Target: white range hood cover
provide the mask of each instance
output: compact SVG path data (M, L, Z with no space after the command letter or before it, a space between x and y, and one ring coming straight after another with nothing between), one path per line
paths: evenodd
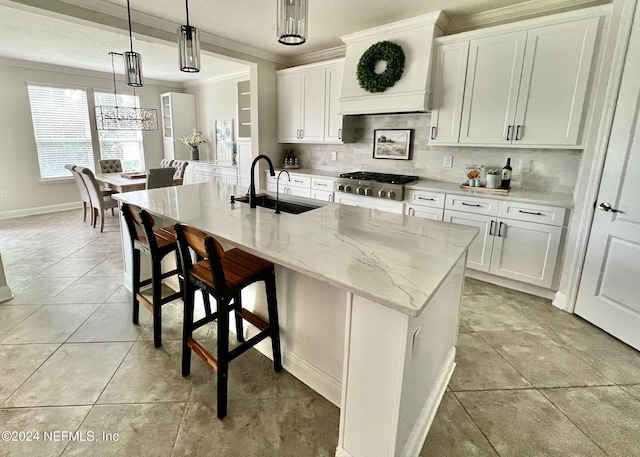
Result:
M340 37L346 45L346 53L339 114L348 115L415 112L429 111L431 61L433 39L442 35L448 21L446 15L441 11L427 14L358 32ZM370 93L360 87L356 75L357 65L363 53L372 45L380 41L391 41L401 46L405 55L405 65L402 77L395 85L380 93Z

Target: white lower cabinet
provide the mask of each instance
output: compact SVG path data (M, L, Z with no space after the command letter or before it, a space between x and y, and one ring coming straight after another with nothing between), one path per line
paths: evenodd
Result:
M395 213L399 214L403 214L404 203L398 201L386 200L378 198L368 197L349 194L345 194L340 192L335 192L335 202L348 205L353 206Z
M405 195L406 209L405 214L418 217L440 221L443 221L445 194L436 192L412 190L410 188Z
M185 171L184 184L190 184L208 182L221 182L221 183L237 185L238 181L237 169L233 167L218 166L210 163L202 162L189 162L189 163Z
M552 288L560 246L562 240L565 209L527 204L515 204L524 218L539 217L545 222L550 220L548 215L552 213L556 215L551 224L500 217L514 202L494 201L496 210L495 214L491 215L473 213L474 209L480 212L486 211L486 205L475 207L469 206L468 212L448 209L444 210L444 221L480 228L480 233L469 248L467 267L546 288ZM458 205L465 201L464 197L456 196ZM451 202L447 194L447 209ZM479 203L470 201L466 203Z

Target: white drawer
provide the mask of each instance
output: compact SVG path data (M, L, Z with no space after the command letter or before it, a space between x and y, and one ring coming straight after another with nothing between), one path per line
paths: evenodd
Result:
M311 188L315 190L333 192L333 187L334 181L331 179L313 177L311 183Z
M447 194L446 197L445 208L460 211L477 214L493 216L497 215L498 211L498 202L497 200L459 195Z
M499 217L519 220L523 221L536 222L550 225L563 226L565 222L565 218L567 210L564 208L541 205L506 201L501 201L499 205L498 214Z
M290 187L303 187L309 189L311 188L311 176L306 176L298 175L291 173L289 182L285 176L281 176L281 182L285 181L286 185Z
M414 205L439 208L444 208L445 204L445 194L441 193L426 191L411 190L411 189L406 192L404 201L411 205Z

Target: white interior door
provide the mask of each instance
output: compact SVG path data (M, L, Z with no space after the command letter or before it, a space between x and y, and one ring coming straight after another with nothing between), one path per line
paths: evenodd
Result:
M584 268L580 284L575 312L579 315L633 347L640 350L640 206L637 199L640 194L640 180L637 175L640 168L640 96L640 13L637 9L627 56L598 199L597 207L609 205L615 210L598 210L594 216Z

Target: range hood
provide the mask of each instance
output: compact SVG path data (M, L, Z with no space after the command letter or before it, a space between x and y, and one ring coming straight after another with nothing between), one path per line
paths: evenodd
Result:
M448 21L446 15L441 11L435 12L350 34L340 37L346 45L345 63L341 93L339 114L344 115L419 112L429 111L430 87L430 75L432 63L433 39L442 35ZM380 93L370 93L361 88L357 80L356 71L360 58L369 47L380 41L390 41L401 46L405 55L404 75L393 86Z

